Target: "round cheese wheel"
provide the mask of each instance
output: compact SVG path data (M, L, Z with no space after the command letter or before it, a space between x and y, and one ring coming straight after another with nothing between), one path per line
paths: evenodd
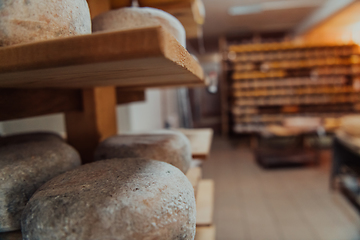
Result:
M62 141L61 140L37 141L29 141L13 144L4 145L0 147L0 232L6 232L20 229L21 215L24 208L27 202L35 191L46 182L52 178L67 171L78 167L81 163L80 157L76 150Z
M168 13L161 10L152 8L131 7L129 8L123 8L115 10L110 11L102 14L94 18L92 24L93 28L93 32L102 31L108 31L121 30L141 28L148 27L157 26L161 26L175 37L182 46L186 47L186 36L184 27L182 25L175 17Z
M91 19L89 9L86 0L4 0L0 0L0 46L7 46L17 44L50 39L91 33Z
M22 215L22 231L24 239L51 240L68 240L72 239L81 240L97 240L101 239L122 240L143 240L147 239L168 240L172 239L193 240L195 235L196 221L196 207L193 187L185 175L178 169L169 164L153 160L135 159L111 159L87 164L54 178L42 186L33 196L28 203Z
M6 135L5 137L1 137L0 140L0 146L10 145L24 143L28 142L49 141L60 141L64 142L64 139L58 134L54 132L40 131L38 132L33 132L16 134Z
M95 152L95 160L102 160L114 158L147 158L166 162L178 168L185 173L188 171L192 159L190 142L183 133L175 131L168 131L164 130L146 134L131 134L117 135L109 138L100 143Z

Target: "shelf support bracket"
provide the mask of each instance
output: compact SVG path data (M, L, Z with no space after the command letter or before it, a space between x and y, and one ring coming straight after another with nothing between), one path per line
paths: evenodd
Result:
M68 143L77 149L81 156L83 163L88 163L93 161L94 156L94 152L98 144L103 140L113 135L117 134L116 115L116 92L115 87L111 86L112 87L99 87L84 89L82 90L83 98L83 111L69 112L65 113L65 119Z

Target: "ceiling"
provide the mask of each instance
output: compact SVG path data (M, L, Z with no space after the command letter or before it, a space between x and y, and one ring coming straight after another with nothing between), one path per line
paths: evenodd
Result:
M297 26L319 7L323 5L328 0L315 0L311 1L311 4L295 8L285 8L281 9L281 2L291 1L294 2L294 0L203 0L206 11L206 20L203 29L205 38L226 35L226 36L247 33L267 32L274 31L288 31L292 30ZM280 5L279 9L274 8L270 10L266 10L261 12L243 15L232 16L228 14L229 8L233 6L247 6L257 4L270 4L275 2ZM310 2L307 0L295 0L298 2L305 1Z

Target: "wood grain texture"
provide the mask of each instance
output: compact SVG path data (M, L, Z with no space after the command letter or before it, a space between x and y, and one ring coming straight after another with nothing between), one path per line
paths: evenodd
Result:
M192 167L194 168L190 168L186 174L186 175L188 179L192 185L194 189L195 197L197 196L197 193L200 180L201 182L202 176L202 169L199 167Z
M185 49L178 43L174 37L159 26L133 30L110 32L104 32L88 35L78 36L15 46L0 48L0 88L8 87L19 88L81 88L101 86L138 87L165 86L195 84L204 84L202 68Z
M190 141L193 159L206 159L210 153L210 149L213 135L213 130L209 128L205 128L207 129L179 129Z
M68 142L78 150L81 156L83 164L93 161L95 148L103 140L117 133L116 117L116 113L115 109L116 105L116 95L114 87L99 87L95 88L83 89L83 111L79 112L69 112L65 114L66 125Z
M54 113L73 111L82 111L82 96L80 90L66 89L0 89L0 120L2 121L42 115Z
M204 226L202 227L197 227L196 229L196 233L195 240L215 240L216 238L216 230L215 226Z
M198 190L196 198L196 207L197 211L196 224L198 226L208 226L212 224L213 222L214 200L214 181L210 179L205 179L207 180L201 180L198 187Z

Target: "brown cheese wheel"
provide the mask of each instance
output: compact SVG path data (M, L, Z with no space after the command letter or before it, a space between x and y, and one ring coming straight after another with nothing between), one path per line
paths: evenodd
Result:
M190 142L183 133L176 131L164 131L166 130L145 134L129 134L117 135L109 138L100 143L95 152L95 160L102 160L114 158L148 158L169 163L178 168L185 173L188 171L192 159Z
M126 30L129 29L143 28L157 26L162 26L166 30L173 35L182 46L186 47L186 35L185 30L181 23L175 17L168 13L159 9L151 8L129 7L131 8L123 8L115 10L110 11L102 14L94 18L92 24L93 32L104 31Z
M7 46L17 44L50 39L91 33L91 21L89 9L86 0L0 0L0 46Z
M22 231L24 239L29 240L35 239L40 240L98 240L102 239L121 240L173 240L177 239L188 240L193 240L195 236L196 220L196 207L193 187L184 174L178 169L167 163L152 160L138 159L111 159L87 164L54 178L41 187L32 197L24 210L22 218Z

